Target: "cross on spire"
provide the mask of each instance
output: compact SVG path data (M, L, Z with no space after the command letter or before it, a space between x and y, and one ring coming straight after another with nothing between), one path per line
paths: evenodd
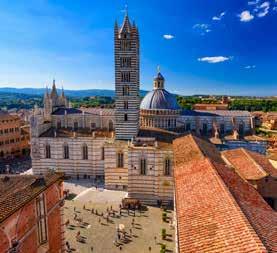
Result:
M157 73L160 73L160 65L158 65L157 68Z
M128 5L126 1L125 8L125 15L128 16Z

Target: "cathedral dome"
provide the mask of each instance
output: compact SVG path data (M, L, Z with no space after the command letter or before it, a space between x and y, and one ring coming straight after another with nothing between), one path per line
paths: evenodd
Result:
M143 99L140 106L140 109L145 110L179 110L180 108L177 102L176 96L170 93L164 89L155 89L151 91L150 91Z
M176 96L166 91L164 87L165 80L158 67L158 72L156 77L154 77L154 89L148 93L147 94L143 99L140 106L140 109L145 110L179 110L180 108L177 102Z

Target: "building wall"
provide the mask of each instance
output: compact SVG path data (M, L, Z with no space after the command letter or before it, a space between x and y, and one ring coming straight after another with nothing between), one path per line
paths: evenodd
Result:
M252 129L251 126L251 117L242 116L238 116L234 118L236 123L234 125L232 117L228 116L188 116L182 115L178 120L177 125L179 128L182 127L186 127L187 124L191 124L190 125L191 130L198 131L203 131L203 124L206 124L207 126L208 133L212 133L214 130L214 124L216 123L219 132L220 130L220 125L223 124L224 126L224 130L225 134L229 134L233 132L235 129L239 129L239 124L243 124L244 128L244 134L250 133Z
M171 148L163 149L164 148L146 147L136 147L132 148L129 148L128 157L128 196L139 199L146 203L157 204L157 200L162 200L164 204L173 201L173 168L171 165L171 172L169 176L164 176L165 161L166 157L170 159L172 165L173 157L173 153ZM140 163L142 158L146 158L146 175L141 175L140 170Z
M127 190L128 184L128 143L124 141L117 141L110 143L106 143L105 148L105 188L113 190ZM119 152L123 154L123 165L122 167L118 167L118 165L117 160Z
M24 131L23 131L19 117L15 115L4 114L4 115L0 114L0 158L19 156L23 154L30 149L29 140L30 142L30 137L28 132L28 128L23 128L26 130Z
M59 122L60 123L62 128L74 128L74 123L78 122L78 126L79 128L83 128L94 129L92 128L102 129L113 130L115 125L115 119L114 115L101 115L81 114L71 114L67 115L52 115L52 122L51 126L53 127L57 127Z
M104 177L104 162L102 154L104 145L108 138L92 137L94 136L89 137L63 138L33 138L32 143L32 164L33 170L35 174L45 173L50 169L54 169L63 172L67 175L76 177L78 175L81 177L88 175L93 177L100 176ZM87 144L88 150L88 159L84 160L83 158L82 147ZM69 159L64 159L64 146L66 143L69 147ZM51 158L46 158L46 147L47 143L51 148Z
M48 238L46 243L42 245L39 245L38 234L36 203L36 199L32 199L31 201L1 223L0 230L0 252L5 252L12 247L12 240L20 242L19 243L17 252L21 253L54 252L56 253L63 252L64 246L63 230L63 211L60 202L63 196L63 184L57 182L45 190L42 194L44 195L46 208ZM44 251L38 251L40 250L46 250Z

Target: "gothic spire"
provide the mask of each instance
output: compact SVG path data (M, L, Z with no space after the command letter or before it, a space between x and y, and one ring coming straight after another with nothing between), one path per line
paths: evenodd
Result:
M62 85L62 90L61 97L63 97L64 98L65 97L64 90L63 86Z
M131 25L128 15L128 8L126 4L125 9L125 15L123 23L121 27L120 32L121 33L125 32L126 33L130 33L131 31Z
M55 81L55 79L53 79L53 82L51 94L51 98L56 97L58 97L56 86Z

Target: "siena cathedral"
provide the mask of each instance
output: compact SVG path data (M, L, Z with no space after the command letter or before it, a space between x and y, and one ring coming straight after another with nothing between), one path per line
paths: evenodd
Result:
M251 132L253 128L253 120L248 112L240 111L214 110L215 111L184 110L179 107L175 96L165 89L165 79L159 70L153 82L153 89L141 100L139 93L140 89L140 49L138 28L135 24L131 24L126 13L122 26L114 25L115 87L116 98L115 109L92 108L80 109L71 108L67 99L64 94L58 95L54 80L50 94L47 89L44 96L44 109L40 112L35 112L31 120L31 127L32 167L35 174L45 173L49 170L63 171L67 176L82 178L90 178L104 183L106 189L128 190L128 196L150 203L161 201L172 204L173 196L173 156L172 143L174 139L189 132L207 138L214 136L221 140L225 135L233 136L237 139Z

